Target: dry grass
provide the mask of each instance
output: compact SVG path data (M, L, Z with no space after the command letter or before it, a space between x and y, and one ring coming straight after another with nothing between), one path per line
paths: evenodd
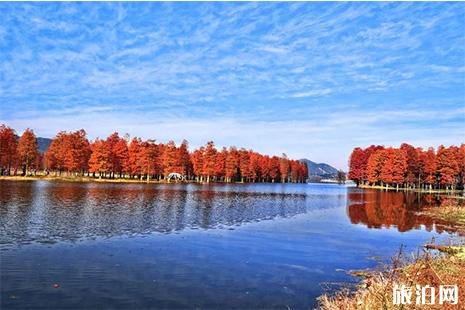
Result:
M425 216L434 220L438 224L440 224L445 227L450 227L454 231L458 232L460 235L465 236L465 207L462 200L454 199L444 199L440 206L428 207L419 212L419 214Z
M403 309L465 309L465 246L437 246L433 245L409 258L404 256L402 252L394 258L389 266L382 266L380 270L362 273L363 279L356 289L351 291L347 289L330 296L325 294L319 298L319 309L332 310L342 310ZM434 305L415 305L415 287L417 285L429 285L436 288L436 295L440 285L459 285L459 303L455 305L445 304L440 306L438 302ZM404 284L408 287L413 287L412 304L408 305L393 305L393 289L395 284Z
M434 219L438 219L454 223L454 226L460 226L465 227L465 207L463 207L452 205L448 205L444 206L438 207L424 210L422 213L427 215Z

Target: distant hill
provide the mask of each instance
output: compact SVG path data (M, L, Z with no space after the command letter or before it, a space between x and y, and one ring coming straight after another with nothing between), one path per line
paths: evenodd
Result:
M37 137L38 148L41 153L45 152L48 148L52 140L52 139L47 138Z
M309 177L316 176L323 178L335 178L337 175L338 170L328 164L324 163L317 163L307 159L301 159L300 161L306 163L309 171Z
M39 152L44 153L48 148L51 143L52 139L48 138L37 137L36 140L37 140L38 148ZM20 137L16 135L16 139L19 140Z

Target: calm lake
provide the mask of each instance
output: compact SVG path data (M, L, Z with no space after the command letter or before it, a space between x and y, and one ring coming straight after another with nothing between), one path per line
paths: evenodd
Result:
M42 181L22 182L0 181L0 272L1 308L53 308L57 309L80 308L130 308L134 309L165 308L244 308L308 309L316 306L316 297L325 291L338 288L341 283L355 281L344 270L371 268L396 254L402 244L406 251L416 251L418 247L432 239L445 240L456 234L447 232L443 226L411 213L425 205L435 205L439 201L432 196L365 190L336 185L312 184L246 184L224 185L167 184L163 185L129 184L67 183Z

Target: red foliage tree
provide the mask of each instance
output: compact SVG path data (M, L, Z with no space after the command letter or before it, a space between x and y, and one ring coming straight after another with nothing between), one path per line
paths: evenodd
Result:
M168 143L164 145L162 158L163 166L163 173L165 177L169 175L167 174L173 173L177 173L181 174L183 173L183 169L181 161L181 158L179 157L179 153L174 141L169 141Z
M272 156L269 163L269 175L273 183L280 178L280 158L276 156Z
M431 187L436 183L436 179L437 165L436 156L435 152L433 148L429 148L427 151L423 151L420 155L419 159L420 159L422 169L423 179L424 182Z
M147 181L149 181L151 176L161 173L160 158L160 147L156 144L154 140L148 140L141 143L139 147L139 150L137 158L137 162L136 166L138 167L142 179L142 175L145 175Z
M5 173L10 174L11 170L15 164L17 157L17 142L15 132L12 128L6 126L3 123L0 127L0 175L4 175Z
M191 158L193 166L193 172L196 176L197 181L203 182L203 176L205 175L204 170L204 147L201 147L193 152L191 156Z
M270 157L265 155L266 156L262 156L259 163L261 174L261 181L263 182L267 182L270 177Z
M262 172L261 171L261 167L260 162L263 156L260 154L253 152L251 152L250 155L250 168L249 166L250 174L251 178L253 182L257 181L261 176Z
M189 178L192 173L192 166L188 149L188 144L187 140L183 140L179 148L178 149L178 158L181 168L181 174L186 176Z
M289 174L290 168L289 161L286 154L283 153L279 163L279 170L281 178L281 182L283 183L287 182Z
M235 180L238 174L239 168L239 164L240 160L239 158L239 154L236 148L235 147L231 147L228 151L227 153L225 165L225 174L226 182L231 182Z
M239 153L239 166L241 181L242 182L248 181L248 180L252 175L250 167L250 153L246 149L242 148L238 151Z
M395 149L394 152L392 175L392 182L398 186L399 185L405 182L405 176L407 172L408 166L408 157L405 151L401 149Z
M203 168L203 172L206 176L206 182L210 182L211 178L215 176L215 165L217 154L217 150L214 145L213 141L210 141L206 144L204 154Z
M437 169L439 176L439 180L440 184L446 188L455 187L460 170L459 162L458 157L458 148L453 146L447 148L442 145L440 145L437 152Z
M27 175L30 168L34 168L37 163L38 155L38 148L36 136L32 130L28 128L24 132L20 138L18 144L17 150L19 163L22 167L23 171L23 175Z
M100 178L107 173L112 171L113 167L114 160L112 152L112 143L107 141L99 140L101 139L96 139L91 145L91 149L92 153L89 160L89 172L94 173L98 173Z
M383 167L387 159L387 151L383 149L380 149L371 154L368 161L367 166L368 181L373 184L376 184L382 182L381 175Z
M221 151L216 154L215 165L215 172L214 172L216 180L224 180L226 173L226 160L228 155L228 151L224 146Z
M106 143L110 152L110 160L111 168L110 166L111 177L114 177L115 173L119 173L120 178L124 172L123 171L127 172L126 167L127 169L128 151L127 140L123 138L119 137L118 133L116 131L106 139Z
M88 163L91 153L90 144L86 137L86 132L82 129L77 131L68 133L66 132L60 132L52 141L45 155L47 169L56 170L60 173L65 170L69 173L74 173L87 171Z
M400 149L404 151L406 155L407 159L407 168L405 180L408 185L409 183L409 186L414 186L418 179L419 175L419 167L418 163L419 163L418 153L416 149L416 148L411 145L406 143L402 143L400 147Z
M352 180L358 185L362 182L366 173L365 171L366 169L366 164L368 159L364 150L363 151L360 147L356 147L352 152L350 156L349 163L349 167L348 178Z
M90 144L86 137L86 132L82 129L66 135L64 150L65 151L64 158L64 164L65 168L68 172L72 172L76 173L78 172L82 173L87 170L88 166L88 162L91 154Z
M458 151L458 155L459 171L459 182L462 188L465 188L465 143L461 145Z
M131 141L128 147L128 154L127 169L129 173L131 176L140 175L142 172L141 166L142 146L142 142L140 138L139 138L134 137Z

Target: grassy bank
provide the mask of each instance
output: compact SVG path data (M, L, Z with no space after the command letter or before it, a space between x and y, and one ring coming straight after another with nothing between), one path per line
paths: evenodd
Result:
M451 203L452 204L447 204L443 206L427 208L420 212L423 215L425 215L433 219L447 222L451 223L453 227L459 230L465 231L465 208Z
M381 267L378 271L358 272L357 275L363 278L355 291L347 289L332 295L324 295L319 298L319 309L328 310L354 310L383 309L387 310L396 309L464 309L465 301L465 259L465 246L443 246L427 245L424 250L412 257L408 257L401 253L393 259L390 265ZM459 301L457 305L447 303L440 305L436 296L436 305L416 305L416 285L424 286L429 285L436 288L436 294L439 294L439 285L458 285ZM395 305L393 301L393 289L396 284L412 287L412 303L404 305Z
M319 309L330 310L342 309L349 310L382 309L386 310L397 309L465 309L465 240L461 239L461 244L449 245L437 245L433 244L427 245L414 256L409 257L400 252L398 256L394 257L390 264L381 266L376 270L352 272L352 275L362 277L361 283L354 289L345 289L331 295L325 294L319 298ZM436 305L415 305L415 291L416 285L429 285L435 287L438 294L440 284L445 285L459 285L459 303L455 305L448 304L440 305L436 297ZM450 199L447 203L438 207L430 207L418 212L422 215L446 223L457 232L465 232L465 208L460 206L456 199ZM413 287L412 304L408 305L394 305L393 300L393 289L396 284L404 284L409 287Z

